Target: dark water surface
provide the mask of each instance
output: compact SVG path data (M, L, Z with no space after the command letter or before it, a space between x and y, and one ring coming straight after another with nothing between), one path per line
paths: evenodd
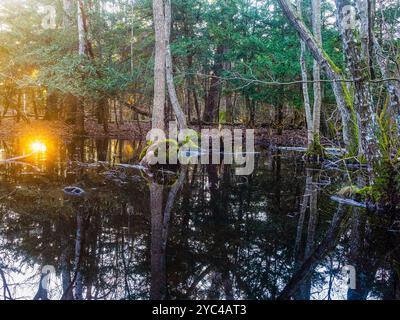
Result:
M136 167L143 142L103 140L75 140L69 144L45 142L46 147L30 156L10 162L0 162L0 299L61 299L272 299L292 297L296 299L394 299L400 297L399 269L400 255L400 238L393 225L396 218L389 215L367 213L364 209L341 206L329 199L336 190L348 183L349 174L354 177L357 172L311 168L307 168L298 154L263 151L257 156L254 173L247 177L236 176L232 166L192 166L172 172L158 170L151 178ZM31 146L23 141L5 141L0 143L0 160L29 154ZM63 190L66 186L78 186L87 192L83 197L67 196ZM51 271L48 291L42 284L42 269ZM356 289L350 289L347 283L355 270ZM342 272L344 266L349 266L350 275Z

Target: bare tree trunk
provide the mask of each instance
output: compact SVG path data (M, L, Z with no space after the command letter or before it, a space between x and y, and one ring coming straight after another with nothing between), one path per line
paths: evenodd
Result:
M107 98L103 97L96 103L98 104L96 108L97 109L97 113L98 123L103 125L103 129L105 133L108 133L109 131L108 123L109 119L109 102Z
M360 37L362 54L366 61L368 68L369 77L371 77L373 74L371 59L371 54L373 46L372 31L371 0L356 0L355 2L358 12L361 24L360 27Z
M336 0L339 30L341 34L345 52L346 62L350 70L351 75L354 80L354 108L360 118L360 135L361 145L359 149L359 155L366 157L370 179L373 176L372 165L379 153L376 136L377 126L375 116L375 110L372 96L368 81L370 78L369 71L369 60L365 55L367 51L361 51L360 40L357 35L357 30L353 28L344 28L345 24L343 22L346 17L345 7L352 5L350 0ZM365 20L363 17L361 20Z
M73 8L74 8L73 4L73 0L63 0L63 20L62 24L65 29L67 30L71 28L73 24Z
M46 105L46 109L44 117L45 120L57 120L59 112L58 108L59 98L58 100L58 95L55 91L51 91L47 93ZM18 107L18 114L20 117L20 107Z
M313 144L319 144L320 127L321 109L322 98L321 87L321 83L320 81L321 77L321 73L320 66L317 60L314 59L313 68L313 86L314 96L313 119ZM320 48L322 48L321 22L321 0L312 0L312 24L314 36L316 41Z
M232 94L230 90L230 86L228 81L224 82L226 92L224 93L225 121L226 123L231 124L233 121L233 111ZM224 58L223 67L224 71L230 72L232 68L232 64L230 60L225 57ZM224 53L226 56L229 52L229 48L225 47L224 49Z
M284 13L301 38L306 44L314 58L325 72L327 76L332 82L332 87L340 113L341 113L343 129L343 139L347 149L350 154L357 154L358 150L358 135L357 116L353 109L352 101L349 98L349 93L343 81L342 75L340 70L318 44L313 36L304 24L300 17L296 15L294 10L288 0L278 0Z
M168 90L169 97L180 129L187 129L187 123L185 115L182 109L178 100L174 83L173 73L173 69L172 56L170 47L171 25L172 21L171 12L171 0L165 0L165 24L166 58L166 78Z
M213 71L211 77L210 85L208 94L206 100L205 108L203 116L203 122L212 122L215 120L217 112L219 102L221 86L221 81L219 77L223 68L221 60L223 55L224 49L222 45L217 47L215 61L213 68Z
M391 108L396 120L398 128L400 129L400 87L397 81L389 80L384 82L390 98L390 104ZM381 47L376 38L374 36L374 52L375 58L379 66L381 72L384 79L388 79L392 78L391 72L389 70L388 61L389 59L385 56Z
M72 124L76 123L76 114L79 103L78 98L74 96L70 93L67 93L63 100L63 107L65 116L64 119L68 123ZM73 0L63 0L63 20L62 24L65 32L71 32L73 27L73 21L74 7Z
M201 120L201 107L200 107L196 91L197 90L193 89L193 94L194 102L196 113L198 123L200 130L201 128L202 123Z
M35 118L35 120L38 120L39 118L38 110L37 105L36 99L35 90L33 87L31 90L31 95L33 110Z
M364 35L363 38L368 38L370 66L372 64L372 60L375 60L378 65L383 78L388 79L393 78L389 68L389 61L388 57L384 55L382 48L374 34L373 29L373 21L375 14L375 8L369 0L366 4L364 1L357 0L356 4L362 20L363 32L367 29L368 35ZM388 80L384 84L389 95L390 107L390 111L394 119L395 119L398 131L400 132L400 86L398 81ZM360 14L366 10L368 11L368 20L365 16ZM393 76L398 78L398 73Z
M77 5L78 3L78 18L77 16L78 22L78 30L79 50L79 54L80 56L84 56L85 54L85 36L83 16L83 2L80 0L78 0Z
M166 70L166 38L164 8L163 0L153 0L153 11L155 34L155 48L154 71L154 94L152 116L152 128L164 129L165 125L164 120L165 116L164 113L165 99L166 93L165 86L166 82L165 78Z
M78 10L77 18L78 28L79 51L79 56L84 57L85 55L85 40L83 20L83 4L80 0L77 2ZM85 115L84 114L84 105L83 101L79 101L77 106L76 119L76 129L75 129L77 134L84 134L85 130L84 119Z
M312 118L310 100L308 86L308 78L306 62L305 58L306 50L306 46L303 40L300 40L301 47L300 58L300 63L302 79L303 82L302 85L304 104L306 118L307 130L307 143L309 148L312 144L313 140L313 122ZM300 18L302 17L302 0L297 0L296 4L297 6L297 13Z

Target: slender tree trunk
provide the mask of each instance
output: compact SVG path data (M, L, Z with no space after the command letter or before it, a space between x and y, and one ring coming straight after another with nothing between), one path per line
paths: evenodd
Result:
M314 59L313 66L313 78L314 82L313 85L314 96L313 119L313 128L312 126L313 134L313 144L315 145L320 143L320 129L321 107L322 100L321 85L321 81L320 83L321 75L320 66L318 61ZM322 48L321 22L321 0L312 0L312 24L314 36L316 41L320 48Z
M193 96L194 102L197 118L198 123L200 130L202 125L201 118L201 108L198 99L197 94L195 89L193 89Z
M390 103L390 111L394 118L396 122L398 131L400 132L400 87L398 81L388 80L384 84L389 95ZM392 77L388 65L388 58L384 54L382 49L379 43L374 36L374 53L375 59L378 65L382 75L383 79L389 79Z
M306 46L304 41L300 39L301 48L300 57L300 61L302 80L303 81L302 86L303 95L305 112L306 117L307 131L307 143L309 148L312 144L313 140L313 121L311 111L310 99L309 95L308 84L308 78L306 62L305 56L306 52ZM297 0L296 4L297 6L297 13L300 18L302 17L302 0Z
M233 109L232 98L232 94L230 91L230 86L228 81L224 82L226 92L224 94L225 120L226 123L231 124L233 121ZM232 68L232 64L230 60L225 56L224 55L224 60L223 67L224 71L229 72L230 72ZM229 48L225 47L224 49L224 53L226 56L229 52Z
M215 120L219 103L220 94L221 86L221 82L220 77L223 66L221 61L224 50L224 47L222 46L218 46L215 57L215 61L211 78L209 91L207 96L205 108L203 116L203 122L212 122Z
M59 112L58 107L59 99L58 95L55 91L51 91L47 93L46 105L46 109L44 117L45 120L58 120Z
M21 119L21 109L22 99L21 99L22 97L21 90L18 90L17 100L16 109L16 122L19 123Z
M31 95L33 111L34 112L35 120L38 120L39 118L38 110L37 105L35 91L36 90L32 88L31 91Z
M166 38L165 26L164 7L163 0L153 0L153 11L155 34L155 44L154 79L154 95L152 117L152 128L164 129L165 125L164 120L165 116L164 114L165 98L166 94L165 87L166 79L165 81L166 67L166 43L165 36Z
M301 38L306 44L314 58L318 62L325 72L329 80L331 80L333 90L342 119L343 130L343 139L347 149L350 154L357 154L358 150L358 135L357 116L354 111L350 95L343 81L342 73L320 46L304 24L300 17L296 15L294 10L288 0L278 0L284 13Z
M76 117L77 107L79 102L77 97L74 96L70 93L66 93L66 94L63 100L64 119L67 123L76 124ZM73 23L74 7L73 0L63 0L63 19L62 23L64 31L66 34L72 31L73 27Z
M107 98L103 97L98 101L97 109L97 113L98 123L103 125L103 129L105 133L108 133L109 131L108 123L109 121L109 103Z
M78 0L77 5L77 16L78 30L79 50L79 54L82 60L85 55L85 40L83 20L83 5L82 1ZM77 105L76 120L76 126L75 130L77 134L84 134L85 132L85 119L84 102L81 100L79 100Z
M73 8L74 10L73 0L63 0L63 22L62 22L64 29L69 30L73 25Z
M165 0L165 30L166 52L166 78L168 90L169 97L180 129L187 129L187 124L186 117L182 109L178 100L174 83L173 73L173 69L172 56L170 47L171 27L172 20L171 7L171 0Z

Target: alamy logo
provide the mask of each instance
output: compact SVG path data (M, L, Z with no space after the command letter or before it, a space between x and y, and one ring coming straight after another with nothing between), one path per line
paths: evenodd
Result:
M47 30L56 28L56 9L54 6L48 5L41 8L41 13L42 13L45 15L43 16L41 25L43 29Z
M56 271L54 266L50 265L44 265L41 271L42 276L41 279L41 286L44 290L48 291L50 283L51 277L52 275L56 274Z
M357 19L357 15L356 8L351 5L347 5L342 8L342 12L343 18L341 22L342 29L345 30L352 30L356 29L359 25L359 21Z
M350 289L356 289L356 270L354 266L350 265L345 265L342 269L342 274L345 276L347 276L347 284Z
M180 163L184 165L191 164L235 164L238 166L235 170L236 175L250 175L254 170L255 155L254 130L250 129L243 130L239 129L230 130L228 129L202 129L200 135L195 131L191 129L177 130L176 123L170 123L168 138L163 130L159 129L152 129L147 135L147 141L151 141L151 145L147 151L143 161L150 165L161 164L168 164L172 165ZM242 146L246 144L245 151Z

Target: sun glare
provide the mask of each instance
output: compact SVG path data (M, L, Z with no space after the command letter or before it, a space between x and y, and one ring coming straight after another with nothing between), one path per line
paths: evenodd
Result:
M32 151L32 152L37 153L42 153L46 152L47 148L45 143L37 141L36 141L32 143L31 143L30 147Z

